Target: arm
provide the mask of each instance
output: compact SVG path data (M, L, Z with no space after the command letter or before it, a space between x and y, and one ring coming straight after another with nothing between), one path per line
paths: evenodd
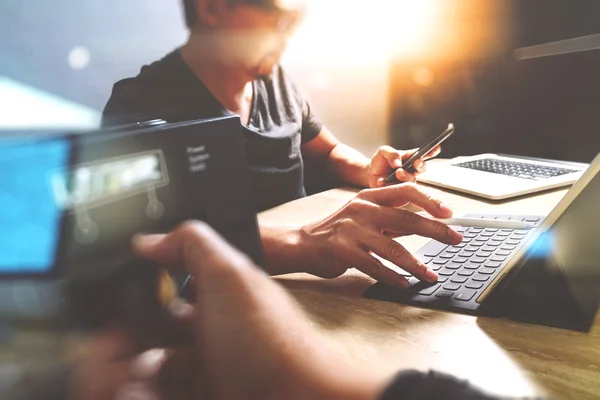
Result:
M259 226L260 233L265 257L265 262L264 269L271 275L279 275L298 272L305 272L301 267L301 255L298 251L298 245L302 239L299 229L280 227Z
M326 159L328 168L335 176L345 182L362 187L369 187L368 174L370 160L358 151L340 142L327 128L323 128L317 137L304 145L302 149L303 153L306 157L318 159Z
M462 236L445 225L406 210L398 209L410 203L422 208L432 215L441 218L448 218L453 212L440 202L411 184L405 184L364 190L340 209L322 220L297 228L278 228L261 226L260 231L266 258L265 270L270 274L274 275L298 272L304 272L325 278L332 278L342 275L349 268L353 267L388 285L405 287L408 283L404 277L383 265L379 260L372 256L371 252L401 267L420 279L435 282L438 276L390 237L414 234L429 237L448 244L457 244L461 242Z
M335 177L346 183L363 187L380 187L385 185L384 180L392 171L396 170L396 178L401 182L412 182L416 181L416 176L401 169L403 163L416 150L400 151L388 146L381 146L370 160L356 150L342 143L327 129L323 128L315 138L303 145L302 150L305 157L317 159L325 159L327 167ZM424 172L426 167L423 159L416 161L414 165L418 174ZM440 153L441 148L437 146L423 158L425 159L433 157Z

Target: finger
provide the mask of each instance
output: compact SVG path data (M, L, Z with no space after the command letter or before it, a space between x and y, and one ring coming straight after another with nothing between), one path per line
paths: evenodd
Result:
M392 239L382 234L376 233L372 231L363 230L359 238L360 243L374 253L383 258L393 263L399 267L410 273L418 279L433 283L437 281L438 277L437 274L416 258L401 245Z
M166 357L162 360L162 364L157 371L157 376L156 380L163 386L168 386L180 382L189 382L193 380L197 374L199 366L197 349L192 346L188 347L179 347L168 352Z
M413 234L434 239L440 242L453 245L458 244L462 241L462 235L441 222L432 220L410 211L386 207L382 207L370 218L380 230L396 233L409 234Z
M195 278L202 270L203 266L215 271L220 269L227 270L246 267L250 264L247 257L230 245L211 228L206 223L196 221L185 223L168 235L138 235L133 238L133 249L141 256L155 261L165 265L165 267L173 272L181 272L186 268Z
M386 178L392 170L398 169L402 166L401 153L389 146L381 146L372 158L370 165L370 175L379 178Z
M414 155L413 154L417 152L419 150L415 148L416 149L411 149L403 151L402 154L402 162L404 162Z
M358 197L382 206L393 207L398 207L406 205L410 203L422 208L434 217L441 218L449 218L453 214L452 210L445 205L439 200L435 198L412 183L405 183L405 184L389 186L382 188L366 189L360 192L357 197Z
M427 167L425 161L421 158L419 159L417 159L413 164L413 166L417 174L420 174L425 172Z
M396 171L396 178L401 182L414 182L417 180L416 179L415 175L408 172L402 169L400 169Z
M393 287L405 288L409 286L409 284L406 278L389 268L385 267L381 262L368 253L368 249L361 250L357 247L348 250L347 254L350 260L350 265L360 271L368 275L377 281Z
M436 157L440 154L442 149L441 145L437 145L431 150L423 157L424 160L428 160L432 158Z
M378 149L377 155L386 161L388 166L392 168L400 168L402 165L402 153L390 146L383 146Z
M82 355L87 360L100 363L107 362L128 357L135 352L135 345L133 335L129 332L123 329L117 328L112 329L107 329L97 333L84 345Z

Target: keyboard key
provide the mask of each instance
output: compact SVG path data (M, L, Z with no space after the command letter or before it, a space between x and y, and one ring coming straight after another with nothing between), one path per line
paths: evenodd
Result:
M438 265L432 264L433 265L428 265L429 268L434 271L437 271L443 267L442 265Z
M478 289L482 288L484 284L482 283L471 282L464 286L467 288L472 289Z
M457 257L468 258L470 257L474 254L471 252L469 252L465 250L464 250L456 256L459 256Z
M477 292L474 290L462 289L461 291L457 293L454 297L455 300L462 301L469 301L475 296Z
M468 243L460 243L460 244L453 246L456 248L463 248L468 245L466 244Z
M448 253L450 253L455 254L460 252L461 250L460 248L450 247L445 251Z
M486 252L492 253L493 252L496 250L496 247L487 245L483 247L482 246L481 251Z
M496 268L500 267L501 263L499 262L487 262L483 265L486 267L491 268Z
M474 241L469 244L469 247L480 247L484 245L486 243Z
M507 245L515 246L519 245L520 241L510 240L508 240L504 243Z
M523 230L516 230L515 229L514 234L522 235L526 235L531 231L529 230L525 230L521 229Z
M464 263L468 261L470 259L463 257L454 257L452 260L452 262L457 263Z
M439 283L423 289L418 292L421 296L422 295L428 296L433 294L441 285Z
M448 246L448 245L436 241L432 241L427 244L424 252L422 253L427 257L436 257L445 250Z
M469 232L475 233L479 233L483 231L483 228L471 228L470 227Z
M439 290L435 295L436 297L443 298L449 298L453 296L454 292L443 290Z
M508 256L513 252L506 250L499 250L497 251L496 251L495 255L500 256Z
M481 233L480 232L480 236L485 238L488 237L486 238L490 238L495 235L493 234L495 233L485 231Z
M419 255L415 258L418 258L422 263L427 264L431 263L432 259L433 258L428 257L424 257L424 256Z
M494 274L496 271L496 269L484 267L484 268L477 269L479 274L490 275Z
M468 263L464 265L464 268L467 270L476 270L482 266L479 264Z
M448 283L443 286L443 289L448 290L454 291L459 289L462 286L459 284L455 283ZM450 281L452 282L452 280Z
M463 238L474 238L478 235L475 233L465 233L464 235L463 233Z
M441 276L450 276L454 275L455 271L456 270L452 270L445 268L444 268L438 272L438 275Z
M450 279L450 281L454 283L459 283L461 284L466 282L468 278L466 277L462 277L456 276ZM460 276L460 271L459 274Z
M535 223L540 221L540 218L527 218L526 217L525 222Z
M478 242L481 243L486 242L488 242L486 241L490 239L487 237L478 237L474 239L474 242Z
M486 259L491 256L492 253L490 252L478 251L473 258L478 257L478 258L482 258ZM473 261L476 262L478 261ZM481 262L483 262L482 260Z
M494 249L489 251L492 251L503 243L502 241L496 241L492 240L485 243L485 246L487 246L487 248L491 247Z
M495 262L502 262L506 260L506 257L504 256L500 256L496 255L492 257L491 256L490 261Z
M444 252L438 256L438 258L447 259L452 259L454 256L454 254L446 252Z
M496 233L496 235L500 237L507 237L511 235L511 230L502 230Z
M489 276L485 275L477 275L473 277L472 280L478 282L485 282L489 280Z
M507 238L499 236L495 236L491 238L491 240L487 242L489 246L490 245L498 243L501 243Z
M457 270L461 268L461 265L459 264L455 264L451 263L447 265L446 264L445 268L453 270Z
M514 245L503 245L502 247L501 245L501 250L508 250L510 251L516 249L516 246Z
M474 272L473 270L462 270L458 272L459 277L460 276L466 276L464 277L472 276Z
M437 258L433 260L432 263L436 265L443 265L447 263L448 263L449 260L447 259L443 259Z
M437 282L439 283L443 283L447 281L448 279L448 277L446 276L438 276L438 278Z
M468 247L464 248L464 252L465 251L470 253L475 252L479 250L479 247L477 246L469 245Z

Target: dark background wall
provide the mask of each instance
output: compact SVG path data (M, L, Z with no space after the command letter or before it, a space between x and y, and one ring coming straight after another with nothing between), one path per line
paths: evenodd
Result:
M397 59L391 66L391 143L400 148L416 147L430 135L452 120L457 126L457 133L444 145L444 156L448 157L485 152L497 152L589 162L600 150L600 36L597 50L524 60L514 58L514 49L600 33L600 2L592 0L512 0L511 40L501 52L483 59L475 54L440 63L431 63L430 67L436 79L433 85L426 87L418 86L412 78L414 70L429 60L418 60L408 63Z

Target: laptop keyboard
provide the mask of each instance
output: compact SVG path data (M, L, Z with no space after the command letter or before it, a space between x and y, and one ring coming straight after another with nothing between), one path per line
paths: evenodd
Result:
M577 172L577 170L557 167L552 167L512 161L492 158L488 158L454 164L454 166L481 171L524 179L537 180L545 179Z
M459 308L475 308L466 306L468 302L474 302L489 285L520 248L522 244L532 233L534 229L501 229L474 227L454 227L463 234L463 240L459 245L451 246L432 240L414 255L439 275L438 283L433 284L422 282L397 267L393 269L405 276L411 285L405 292L406 297L416 303L438 303L443 302L447 305L453 305ZM475 214L468 214L470 218L480 218L525 221L539 225L544 218L537 216L506 216Z

